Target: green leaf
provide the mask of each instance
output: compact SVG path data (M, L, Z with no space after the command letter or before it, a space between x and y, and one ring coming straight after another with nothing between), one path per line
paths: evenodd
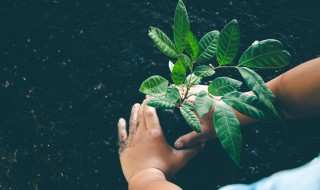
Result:
M168 81L164 78L160 76L156 75L150 77L143 82L139 90L142 93L152 96L156 97L163 96L166 94L168 86Z
M260 42L254 43L247 49L241 57L239 61L239 65L255 68L278 68L286 66L291 60L291 56L287 51L283 50L283 46L280 41L272 39L267 39L269 40L264 40Z
M238 21L234 19L224 27L219 36L218 42L217 45L217 59L219 64L222 65L228 64L233 61L236 57L239 49L240 43L240 31L239 26L237 22Z
M170 72L172 72L174 65L169 59L169 63L168 64Z
M250 69L245 67L239 67L238 69L244 80L249 89L253 91L256 96L258 97L261 102L269 111L273 116L273 118L277 120L281 120L281 112L276 102L276 99L263 80L257 73Z
M214 125L216 132L218 138L222 146L237 165L241 164L240 163L240 158L242 146L242 137L240 128L240 124L235 115L233 112L232 108L226 104L222 101L217 101L215 108L213 119L214 121Z
M166 98L167 102L174 103L175 103L179 100L180 96L180 92L179 91L177 88L168 88L165 98Z
M196 67L194 71L194 74L197 76L204 77L208 77L212 76L215 72L216 71L212 68L206 65L203 65Z
M183 83L186 78L186 66L184 60L185 59L181 57L174 65L173 69L171 73L171 77L174 83L174 84L179 85L183 84Z
M176 104L171 102L168 102L165 96L161 96L163 97L153 97L148 100L147 105L153 107L157 108L161 108L168 109L176 107Z
M193 69L193 65L190 59L187 55L182 54L180 58L182 62L186 65L186 68L187 66L189 70L192 71Z
M208 61L213 59L216 54L217 50L217 43L219 35L219 31L215 30L208 33L200 40L199 45L199 55L197 59L196 58L196 62L203 62Z
M196 97L195 101L195 105L197 112L201 118L202 117L211 110L213 104L213 100L212 97L210 97L206 91L200 91Z
M174 19L174 32L173 30L174 35L174 39L178 52L181 53L183 52L186 46L186 39L188 35L188 33L190 29L190 25L187 14L187 11L183 2L181 1L183 0L179 0L179 1L176 8Z
M191 103L187 102L183 102L182 105L182 106L187 108L188 109L192 111L196 111L196 107Z
M189 74L186 79L185 82L185 84L196 85L200 84L202 78L197 76L193 74Z
M178 58L178 54L176 50L175 46L172 41L168 38L166 34L165 34L159 29L155 27L150 27L150 29L149 34L148 34L155 44L159 49L162 52L166 55L173 58Z
M198 118L191 110L184 106L180 107L180 110L183 117L187 123L192 129L193 130L198 133L202 132L201 131L201 124Z
M258 98L255 96L243 93L238 92L234 92L227 94L221 98L227 104L232 107L239 112L252 118L259 120L263 120L265 119L265 115L263 111L261 109L261 104Z
M186 49L185 49L186 51L190 56L194 61L197 58L199 50L198 43L195 36L194 35L190 30L186 39L187 44L186 42Z
M208 88L208 92L213 95L216 96L222 96L228 93L236 91L242 84L243 83L237 80L226 77L219 77L215 79L211 82L211 83Z

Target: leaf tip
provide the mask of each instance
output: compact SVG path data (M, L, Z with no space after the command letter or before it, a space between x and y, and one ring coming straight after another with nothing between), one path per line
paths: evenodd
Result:
M230 22L234 23L238 24L238 23L237 19L234 19Z

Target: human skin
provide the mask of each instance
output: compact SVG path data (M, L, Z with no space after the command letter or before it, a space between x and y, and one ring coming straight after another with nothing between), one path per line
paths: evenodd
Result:
M203 143L215 137L214 127L212 120L214 109L201 118L202 128L202 133L198 133L192 132L179 138L175 144L176 148L191 147L190 149L178 150L171 147L167 144L163 135L155 109L146 105L146 100L141 106L137 104L133 108L130 121L130 136L127 135L125 120L120 119L118 124L120 145L120 159L122 168L129 185L129 190L171 190L182 189L168 181L177 172L194 156L202 149ZM320 116L320 57L302 64L281 75L267 83L268 86L279 102L285 116L288 119ZM258 121L234 111L241 125L245 125L253 123ZM202 90L203 86L198 86L195 90Z
M119 150L121 164L123 172L129 184L129 189L135 189L139 190L150 189L181 189L173 184L166 181L175 175L177 171L181 169L186 163L202 149L204 145L200 145L184 150L177 150L171 147L167 144L160 125L155 109L146 105L146 101L144 101L142 105L138 104L135 104L132 109L130 121L129 136L126 129L126 123L124 119L120 119L118 125L118 130L120 147Z
M318 116L320 115L320 58L317 58L304 63L292 69L270 81L267 84L268 88L272 91L280 105L286 119L294 119ZM203 118L199 118L202 124L202 133L191 132L177 139L175 143L175 148L183 148L192 146L199 143L203 143L216 137L215 130L213 124L213 119L214 105L212 108ZM241 125L242 126L260 122L240 113L235 110L233 110ZM193 86L193 91L207 90L207 86L203 85ZM191 97L188 101L193 102L195 97ZM252 94L252 92L247 92Z

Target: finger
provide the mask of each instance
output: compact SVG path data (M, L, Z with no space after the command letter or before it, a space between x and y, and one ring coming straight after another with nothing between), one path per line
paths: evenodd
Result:
M155 108L151 107L146 105L144 108L144 116L147 130L152 129L161 129L160 124Z
M143 116L143 111L145 108L146 104L148 100L146 100L148 99L144 100L139 109L138 114L138 118L137 118L139 126L138 124L138 130L145 130L146 128L145 124L145 120Z
M135 132L138 125L138 111L140 106L141 105L137 103L133 105L131 113L129 126L130 130L129 133L129 137L133 135Z
M145 99L149 99L153 97L149 95L148 95L144 96L147 98Z
M119 149L119 153L121 153L124 149L126 147L127 137L128 137L126 127L126 121L122 118L120 118L118 124L118 133Z
M184 135L177 139L174 145L175 148L179 149L187 147L190 147L200 143L204 142L203 137L204 137L203 133L197 133L193 131L194 132L187 133L189 134Z

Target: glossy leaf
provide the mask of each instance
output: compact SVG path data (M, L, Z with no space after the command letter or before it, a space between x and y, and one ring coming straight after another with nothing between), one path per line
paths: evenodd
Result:
M210 111L212 107L213 103L213 98L211 96L210 97L206 91L200 91L197 95L195 99L195 105L198 115L201 117Z
M198 133L202 132L201 131L201 124L198 118L191 110L184 106L180 107L180 110L183 117L187 123L192 129L194 131Z
M219 64L222 65L228 64L233 61L236 57L240 46L240 31L239 26L237 20L234 19L224 27L219 36L217 46L217 59Z
M185 84L189 84L196 85L200 84L202 78L197 76L193 74L189 74L186 79L185 82Z
M195 36L194 35L190 30L188 33L188 35L186 39L186 49L185 49L186 51L190 56L194 61L197 58L199 50L198 43Z
M215 79L210 83L210 84L208 88L208 92L213 95L216 96L222 96L228 93L236 91L242 84L243 83L237 80L226 77L219 77Z
M214 115L213 117L215 130L218 138L222 146L226 151L228 154L237 165L239 165L242 146L242 137L240 128L240 124L235 115L231 107L226 104L222 101L217 101L215 107Z
M163 96L166 94L168 86L168 81L164 78L160 76L156 75L150 77L143 82L139 90L140 92L145 94L148 95L156 97Z
M179 1L176 8L174 19L174 32L173 30L174 36L174 41L176 45L178 52L181 54L184 50L186 46L186 39L188 35L188 33L190 29L190 25L187 14L187 11L183 2L181 1L183 0L179 0Z
M171 103L175 103L179 100L180 96L180 93L178 89L173 87L172 88L168 88L165 98L167 99L165 100Z
M153 107L158 108L162 108L167 109L176 107L176 104L171 102L168 102L165 96L161 96L163 97L153 97L148 100L147 105Z
M281 119L281 116L280 111L277 105L275 97L266 85L261 77L257 73L252 70L248 68L243 67L239 67L238 69L244 80L249 89L253 91L256 96L258 97L261 102L268 110L274 117L274 119L278 119L277 120Z
M174 65L169 59L169 61L168 65L170 72L172 72Z
M204 35L204 37L200 40L199 45L199 55L197 59L196 58L196 62L203 62L212 60L216 54L217 50L217 43L219 35L219 31L215 30L216 31L212 31Z
M265 115L262 109L261 111L261 107L262 108L258 98L255 96L243 93L238 92L234 92L227 94L221 98L227 104L232 107L239 112L252 118L259 120L263 120L265 119Z
M194 71L194 74L197 76L204 77L208 77L212 76L215 72L216 71L212 68L206 65L203 65L196 67Z
M188 102L184 102L183 101L182 106L187 108L192 111L196 111L196 109L195 105L191 104L193 103Z
M174 44L173 43L167 36L166 34L165 34L159 29L155 27L151 27L148 34L155 44L159 49L162 52L168 56L174 58L178 58L178 54Z
M182 54L180 58L182 62L186 65L186 66L191 72L193 69L193 65L190 59L187 55Z
M179 85L183 84L184 80L185 82L186 76L186 66L184 62L184 59L182 58L180 58L174 65L173 69L171 73L171 77L174 83L174 84Z
M257 43L253 43L244 53L241 57L239 61L239 65L255 68L278 68L286 66L291 60L291 56L287 51L283 50L283 46L280 41L272 39L268 39Z

